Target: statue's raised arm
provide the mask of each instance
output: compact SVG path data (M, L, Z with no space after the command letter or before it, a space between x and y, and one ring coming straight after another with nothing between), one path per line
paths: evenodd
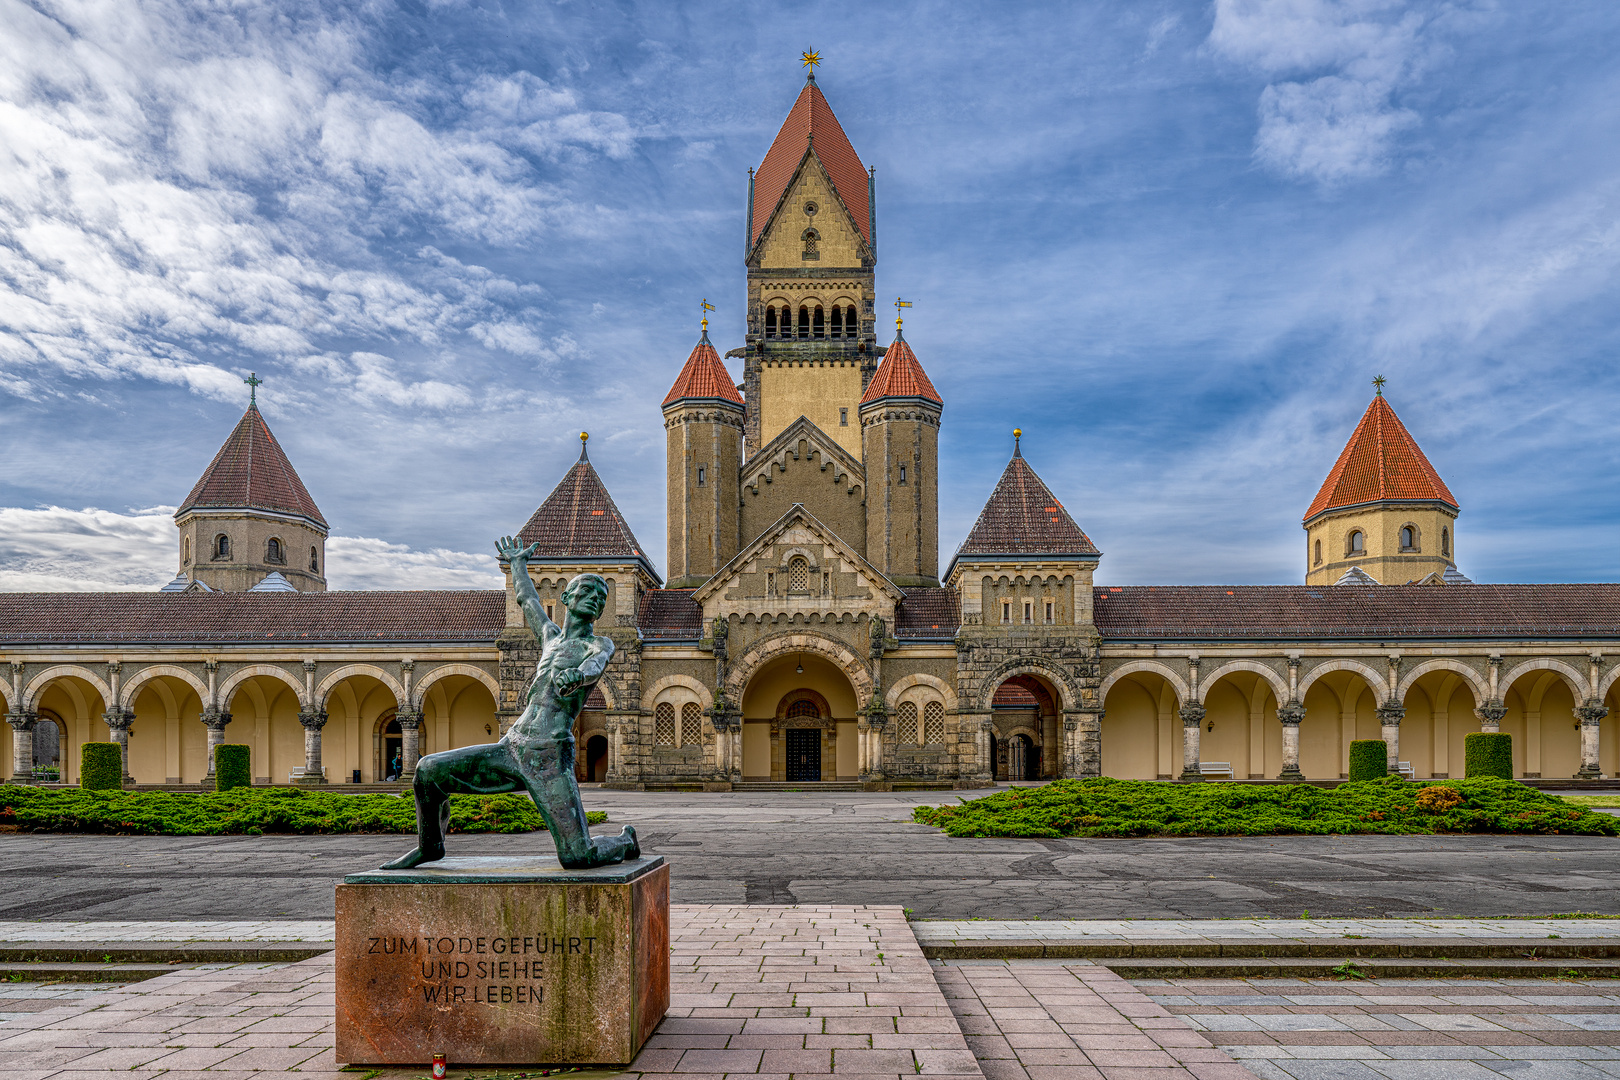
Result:
M538 639L543 643L552 635L560 632L560 627L546 614L545 607L527 573L527 561L539 547L538 542L525 546L511 535L496 540L496 547L499 557L511 566L514 594L525 616L525 620Z

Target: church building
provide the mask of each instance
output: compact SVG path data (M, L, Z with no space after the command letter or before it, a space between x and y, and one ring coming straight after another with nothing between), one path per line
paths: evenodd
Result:
M935 383L902 331L877 327L877 186L811 73L749 183L745 208L746 321L741 344L721 355L705 327L682 364L674 350L662 410L666 435L667 523L663 574L626 523L581 439L580 457L517 533L538 548L527 570L551 612L574 574L603 575L610 595L598 626L618 647L576 730L578 778L620 787L730 790L748 786L977 787L1000 781L1099 776L1171 779L1334 779L1344 776L1352 739L1384 738L1392 769L1417 778L1461 776L1463 736L1477 730L1512 732L1515 773L1526 778L1591 777L1620 771L1612 710L1620 693L1620 585L1477 585L1458 570L1460 504L1379 388L1303 517L1302 586L1094 586L1102 552L1035 467L1048 448L1015 444L974 525L941 564L938 439L952 388ZM539 648L507 591L327 591L326 520L260 413L255 399L177 511L177 576L152 594L0 594L0 699L14 738L0 753L0 773L16 782L76 782L79 743L118 741L129 785L208 783L220 742L248 744L258 783L384 784L408 781L421 754L495 740L518 715Z

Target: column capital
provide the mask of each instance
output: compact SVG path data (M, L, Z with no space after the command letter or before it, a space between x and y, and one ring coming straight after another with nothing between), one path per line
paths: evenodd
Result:
M30 711L18 710L5 713L5 721L18 731L32 731L37 721L37 713Z
M396 719L402 730L414 730L420 727L423 717L422 710L406 706L396 709Z
M1604 706L1594 701L1589 702L1577 707L1574 711L1579 718L1583 726L1597 726L1608 714L1609 710Z
M402 671L409 672L414 672L415 666L415 659L407 658L400 661L400 664Z
M203 661L205 669L210 672L217 672L219 665L219 660L211 658Z
M298 716L299 722L307 731L320 731L328 721L328 715L325 710L309 708L300 710Z
M1179 713L1185 727L1196 727L1201 725L1206 715L1206 711L1200 702L1190 702L1180 708Z
M1305 715L1305 709L1301 704L1295 702L1284 705L1278 708L1277 715L1280 722L1285 726L1297 728L1302 722Z
M217 706L209 706L202 711L200 719L205 726L211 729L221 731L232 722L232 713Z
M1506 716L1507 709L1501 701L1486 703L1477 707L1475 711L1482 721L1497 724Z
M1382 724L1398 726L1403 718L1406 710L1403 705L1387 701L1376 708L1376 714Z
M111 706L103 714L103 719L109 729L114 732L128 732L135 718L134 711L130 708L118 706Z
M120 673L123 665L121 660L115 659L107 661L106 665L110 673Z

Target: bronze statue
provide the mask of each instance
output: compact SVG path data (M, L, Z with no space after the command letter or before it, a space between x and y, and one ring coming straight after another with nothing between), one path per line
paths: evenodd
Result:
M615 650L611 639L593 634L593 623L602 613L608 594L607 583L598 574L580 574L571 580L561 596L566 613L564 628L550 620L525 567L538 545L523 546L510 536L495 544L502 559L510 562L515 593L529 626L539 640L543 651L521 715L497 743L465 747L425 756L418 762L414 782L418 836L418 848L381 869L405 869L444 858L450 794L491 794L527 790L551 831L562 866L572 869L593 868L640 857L634 828L627 825L618 837L591 837L574 774L575 752L573 726L593 685L601 678Z

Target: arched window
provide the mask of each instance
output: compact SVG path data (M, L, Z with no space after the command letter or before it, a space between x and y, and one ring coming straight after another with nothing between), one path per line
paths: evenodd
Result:
M1441 541L1441 555L1450 558L1450 546L1449 529L1443 527Z
M183 538L183 564L191 564L191 538L188 536Z
M681 742L682 746L691 746L700 745L702 741L701 718L701 708L698 703L689 701L682 706Z
M767 309L765 317L765 326L764 333L767 338L776 338L778 335L778 318L777 313L778 309L775 305L771 305Z
M674 746L676 742L675 710L673 704L668 702L661 702L655 707L654 742L656 746Z
M230 556L230 543L229 538L226 534L221 534L216 537L214 545L214 559L228 559Z
M810 328L810 321L809 310L807 306L801 305L798 311L797 338L804 339L809 338Z
M1322 562L1322 546L1319 538L1314 544L1314 564L1319 566Z
M918 742L918 712L916 704L909 701L901 702L897 711L896 734L897 740L902 744L914 744Z
M790 594L807 594L809 590L808 583L808 561L802 556L795 556L789 561L788 572L788 590Z
M809 700L800 700L790 705L786 712L786 719L803 718L819 718L819 713L816 704Z
M844 337L851 340L857 336L858 328L858 319L855 306L852 304L847 307L845 316L844 327Z
M924 742L928 744L944 744L945 728L944 721L945 711L943 703L936 701L929 701L924 708Z
M843 338L843 305L835 304L832 309L830 319L830 336L835 339Z
M1405 552L1415 552L1419 550L1417 533L1414 526L1407 525L1400 528L1400 542L1401 550Z
M281 541L273 537L268 540L266 550L266 561L273 564L285 564L285 558Z
M813 309L812 316L812 333L814 338L821 339L826 337L826 327L824 314L824 310L819 304Z
M804 231L802 235L803 247L802 258L808 260L819 260L818 246L819 234L812 228Z
M1364 554L1365 548L1364 534L1359 530L1353 530L1349 535L1347 545L1347 551L1351 556Z
M312 545L310 549L309 564L310 572L319 573L319 565L318 550L316 546Z
M697 485L700 487L706 486L706 468L703 466L699 466L697 470Z

